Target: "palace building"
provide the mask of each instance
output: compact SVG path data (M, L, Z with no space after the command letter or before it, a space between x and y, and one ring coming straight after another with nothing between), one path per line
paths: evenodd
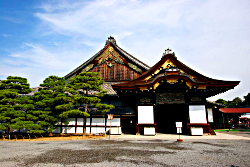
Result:
M158 133L177 133L176 122L181 122L182 126L182 134L201 135L204 133L209 133L214 134L212 127L215 119L212 112L217 105L205 100L210 97L228 91L238 85L240 81L226 81L213 79L205 76L195 71L178 60L174 53L168 48L158 61L152 68L145 64L118 46L114 37L109 37L105 44L104 48L74 70L65 76L66 81L82 72L99 72L105 83L102 87L108 91L108 95L102 99L102 103L112 104L116 107L109 112L115 115L112 121L108 120L106 115L92 115L84 122L82 118L70 118L67 128L71 127L71 131L64 131L64 133L83 133L84 127L87 133L103 133L111 128L111 134L117 134L128 133L135 134L154 135ZM61 129L64 127L61 124Z

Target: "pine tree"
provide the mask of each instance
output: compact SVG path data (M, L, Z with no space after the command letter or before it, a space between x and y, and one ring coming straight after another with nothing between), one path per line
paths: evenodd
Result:
M102 97L105 95L106 91L103 91L102 87L101 86L104 82L97 72L83 72L78 75L70 79L70 81L68 85L67 86L67 91L72 94L71 95L73 104L78 107L77 109L62 113L61 117L65 117L66 118L69 114L73 114L76 115L80 113L81 113L80 109L83 108L85 112L84 111L84 116L89 116L89 111L90 111L89 107L97 108L99 109L93 113L98 114L104 114L114 107L113 105L101 104L100 102Z
M0 129L7 131L10 135L13 129L18 130L22 129L29 130L33 129L34 130L38 130L42 127L37 126L33 120L31 115L27 114L28 111L33 109L35 107L34 106L30 100L29 97L21 96L19 95L23 95L31 92L32 90L27 82L26 78L12 76L8 76L6 80L2 80L0 84L0 119L1 123L0 125Z
M39 121L37 123L42 126L47 127L45 131L49 132L51 136L53 134L51 133L54 129L54 122L59 119L59 115L63 112L67 111L72 109L73 107L72 101L70 96L68 96L65 90L66 86L66 82L64 78L56 76L49 76L44 80L42 84L40 84L41 88L39 88L39 91L34 94L33 101L34 99L36 109L32 111L31 110L31 114L36 116L39 117Z
M219 98L221 99L216 100L215 102L219 104L222 104L226 106L227 105L227 101L223 99Z

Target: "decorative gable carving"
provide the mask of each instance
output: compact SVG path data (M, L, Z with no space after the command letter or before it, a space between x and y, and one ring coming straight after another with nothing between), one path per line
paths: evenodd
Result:
M167 72L172 71L177 71L181 73L185 73L182 69L178 68L178 66L169 59L167 59L165 63L158 69L156 71L146 78L144 79L147 80L151 79L158 74Z
M93 62L83 69L85 71L100 72L101 77L106 81L114 81L129 80L134 79L140 76L143 71L136 65L131 62L128 62L123 56L119 54L113 46L109 45L101 54L101 55L95 58L92 62Z
M81 72L101 72L100 76L106 81L128 81L134 79L138 77L149 69L150 67L131 55L121 48L116 44L116 40L112 37L109 37L103 49L81 65L65 76L66 81L67 80L73 76L77 75Z

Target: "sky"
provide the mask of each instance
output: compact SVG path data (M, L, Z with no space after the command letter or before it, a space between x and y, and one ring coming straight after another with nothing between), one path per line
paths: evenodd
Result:
M225 93L208 98L208 100L214 101L220 98L227 100L232 100L236 97L243 99L250 91L250 21L250 1L246 0L132 0L60 0L27 0L23 1L17 0L0 0L0 80L4 80L9 76L19 76L27 78L32 88L40 85L47 76L54 75L63 77L87 60L104 47L106 41L109 36L113 36L119 46L143 62L151 66L158 62L166 49L170 48L181 62L198 72L208 77L221 80L236 81L241 81L239 85Z

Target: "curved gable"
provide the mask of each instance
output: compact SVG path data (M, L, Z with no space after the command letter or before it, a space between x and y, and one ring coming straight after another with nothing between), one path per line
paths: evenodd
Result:
M71 72L65 76L66 80L68 80L76 75L77 75L82 72L100 72L100 76L102 77L104 81L113 82L128 81L137 78L149 69L150 67L134 57L125 51L117 45L115 40L113 37L109 37L103 49L102 49L96 54L88 60Z

